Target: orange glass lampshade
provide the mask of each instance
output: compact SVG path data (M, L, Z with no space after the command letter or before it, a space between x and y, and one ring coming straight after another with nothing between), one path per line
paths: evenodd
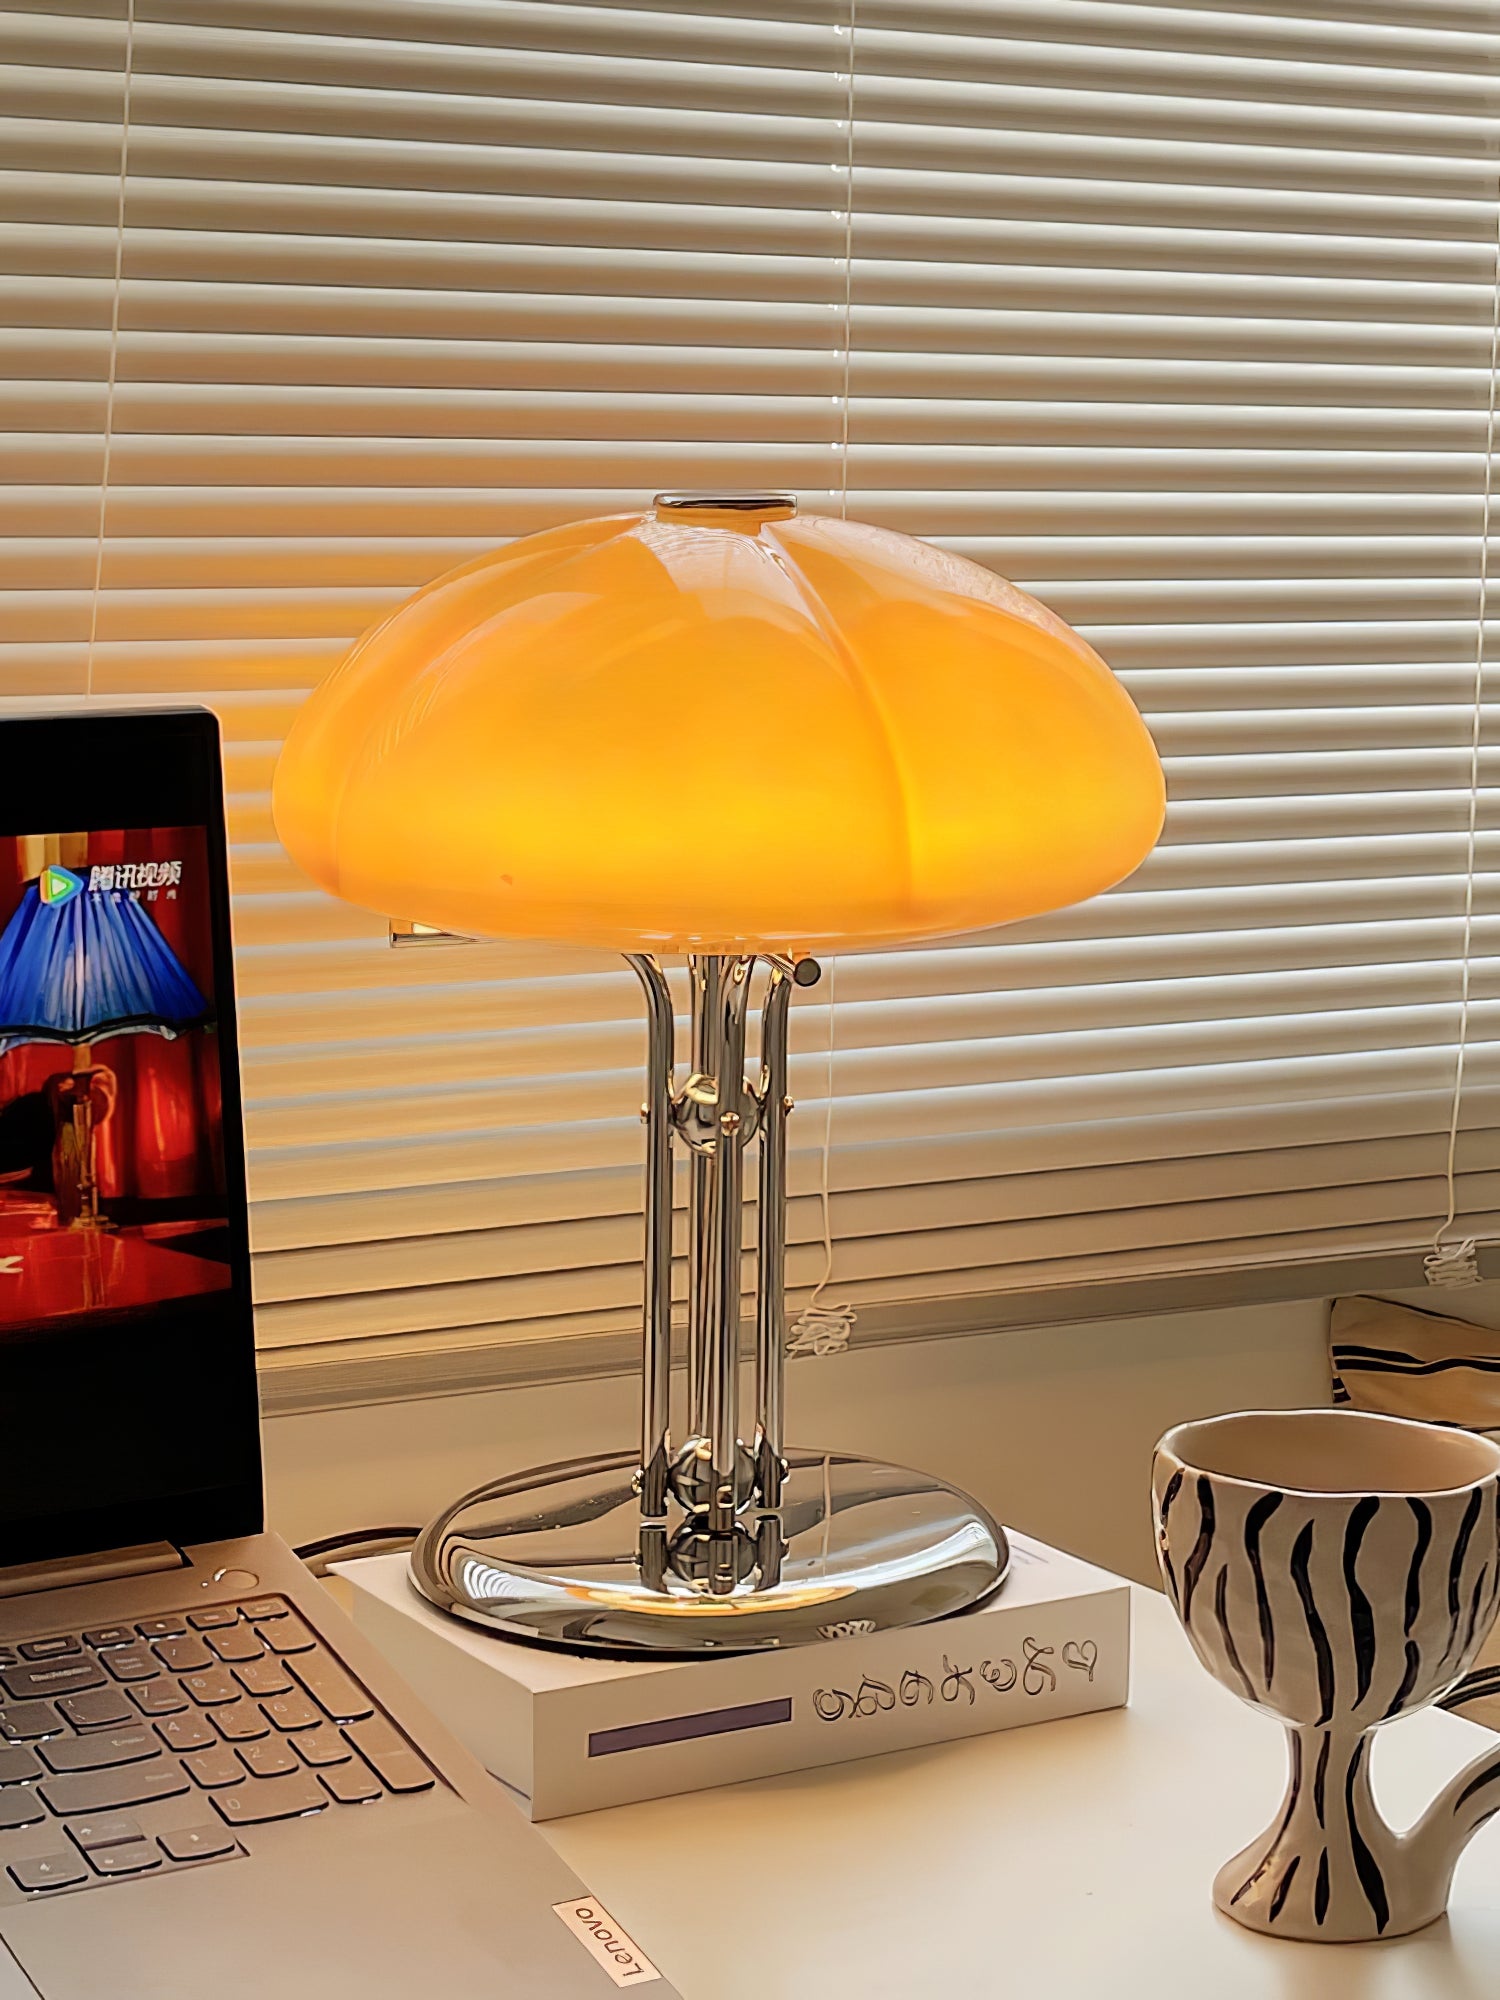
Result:
M564 940L625 951L805 953L970 932L1075 902L1120 881L1150 852L1162 825L1164 785L1154 747L1130 699L1094 650L1034 600L979 566L897 533L831 518L797 517L790 499L765 495L758 501L659 502L652 512L588 520L520 540L433 581L368 633L308 701L291 730L274 782L276 826L290 854L327 890L388 915L467 934Z

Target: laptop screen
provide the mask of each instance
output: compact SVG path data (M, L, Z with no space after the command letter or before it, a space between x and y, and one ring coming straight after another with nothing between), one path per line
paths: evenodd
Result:
M53 819L0 833L0 1564L159 1539L203 1539L242 1528L213 1498L258 1479L252 1403L247 1435L244 1386L250 1344L232 1002L216 911L222 896L222 833L206 819L184 820L173 786L157 787L162 804L179 808L159 823L88 825L75 788L52 793Z

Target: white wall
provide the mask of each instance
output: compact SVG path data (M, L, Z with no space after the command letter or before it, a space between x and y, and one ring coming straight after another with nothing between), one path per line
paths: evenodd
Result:
M1155 1578L1146 1503L1151 1446L1171 1422L1235 1408L1327 1403L1326 1303L1309 1301L859 1348L840 1356L794 1362L788 1385L791 1440L862 1451L940 1472L980 1497L1003 1521L1145 1581ZM444 1499L501 1471L630 1443L636 1423L633 1383L615 1380L429 1399L270 1419L265 1427L270 1523L294 1542L367 1525L421 1521Z

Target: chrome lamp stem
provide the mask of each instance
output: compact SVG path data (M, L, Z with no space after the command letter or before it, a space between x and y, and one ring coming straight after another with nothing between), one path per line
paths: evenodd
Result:
M645 1276L639 1497L643 1524L664 1529L672 1500L686 1517L669 1542L677 1561L711 1596L732 1594L754 1571L774 1582L783 1542L774 1514L782 1502L786 1473L784 1435L786 1183L787 1039L792 984L811 985L820 974L815 961L769 960L761 1013L759 1076L753 1085L746 1077L747 1020L757 958L747 954L704 954L689 958L689 1072L681 1090L676 1087L675 1028L667 979L651 954L630 954L628 960L646 992L648 1023L645 1192ZM689 1153L687 1393L683 1443L674 1450L671 1414L672 1139ZM740 1412L741 1282L745 1149L758 1135L759 1158L753 1426L745 1437ZM654 1552L642 1568L658 1570Z
M708 1368L708 1327L707 1318L710 1222L708 1154L696 1148L691 1151L689 1166L688 1434L701 1436L707 1429L705 1390ZM714 1008L721 968L717 956L689 958L690 1019L689 1078L712 1080L717 1072L713 1039Z
M785 969L773 963L762 1007L761 1046L762 1070L757 1094L760 1106L760 1148L758 1202L758 1269L755 1365L756 1426L754 1451L756 1487L765 1508L780 1506L786 1474L784 1428L786 1199L787 1119L793 1107L789 1094L787 1070L788 1012L792 981Z
M641 1418L639 1444L493 1479L446 1505L425 1528L411 1554L411 1578L430 1602L492 1632L573 1651L667 1658L782 1649L944 1617L981 1601L1000 1584L1009 1558L1005 1533L980 1505L936 1477L848 1454L788 1447L783 1434L789 1005L792 987L820 977L815 961L749 954L703 954L689 959L688 1070L680 1082L672 992L654 955L628 955L647 999L648 1075L645 1102L645 1265ZM673 1144L687 1151L687 1385L674 1395L672 1360ZM759 1141L752 1410L741 1411L745 1153ZM751 985L761 990L758 1071L746 1076Z
M628 960L644 987L648 1016L648 1084L641 1115L646 1128L644 1268L644 1326L642 1380L642 1451L639 1490L643 1519L664 1520L668 1500L671 1366L671 1280L672 1246L671 1121L674 1063L674 1017L669 987L657 961L646 955L631 955Z

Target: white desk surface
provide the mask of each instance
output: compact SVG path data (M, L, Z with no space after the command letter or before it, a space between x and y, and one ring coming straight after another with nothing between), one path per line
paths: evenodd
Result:
M1268 1940L1244 1931L1212 1909L1209 1884L1218 1865L1269 1822L1285 1783L1281 1730L1221 1690L1196 1662L1162 1598L1137 1589L1132 1701L1127 1709L550 1822L539 1829L688 2000L1098 2000L1492 2000L1500 1990L1500 1820L1477 1836L1459 1867L1449 1918L1408 1939L1363 1946L1318 1946ZM1378 1799L1394 1824L1408 1824L1450 1774L1495 1740L1488 1730L1432 1710L1380 1732L1373 1768Z

